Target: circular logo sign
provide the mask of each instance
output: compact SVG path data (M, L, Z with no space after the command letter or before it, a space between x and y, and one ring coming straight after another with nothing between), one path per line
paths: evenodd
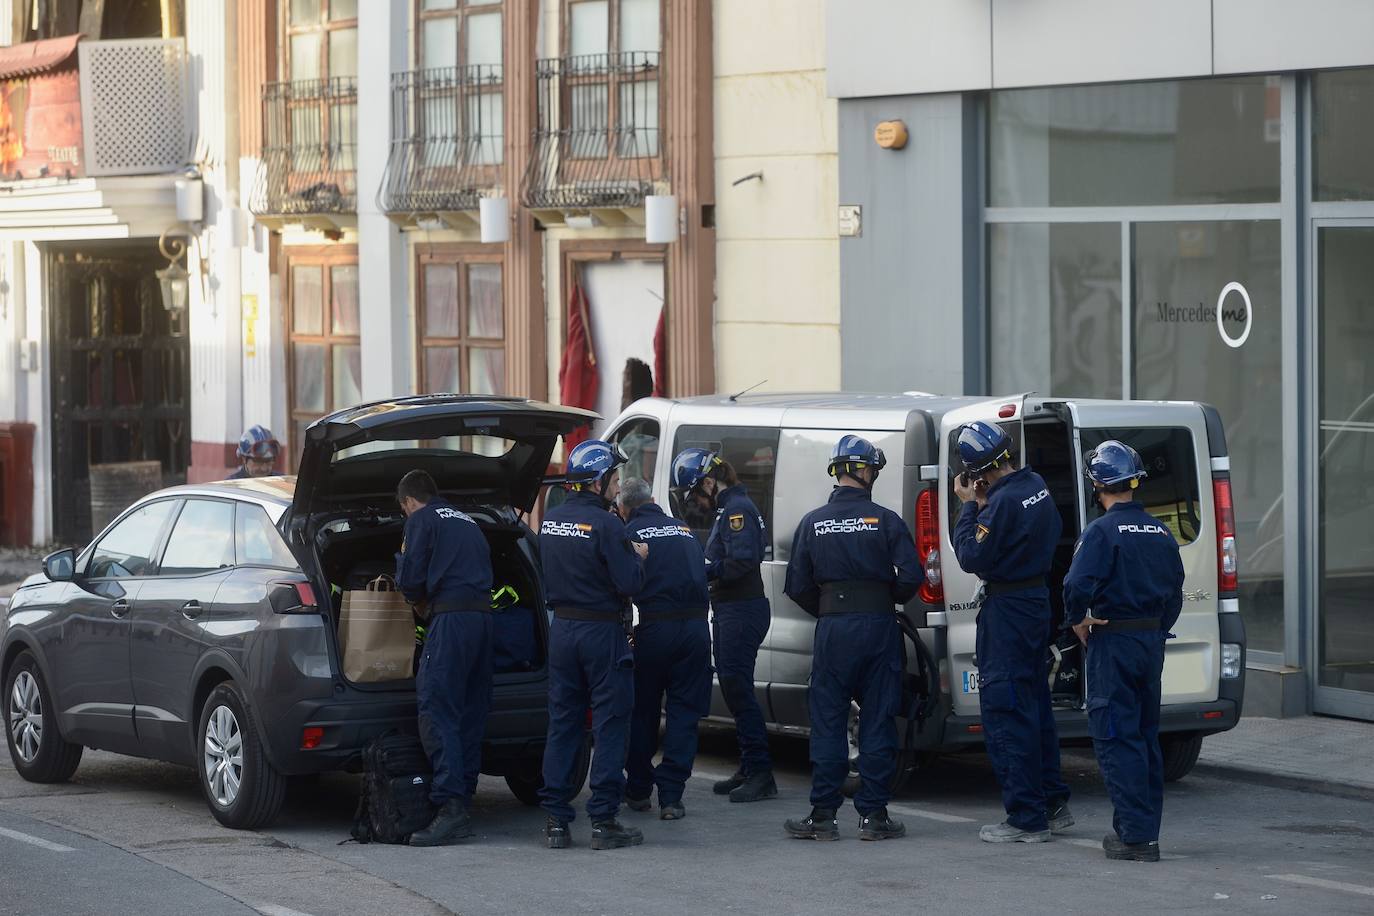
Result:
M1239 348L1245 344L1252 330L1253 310L1250 298L1247 290L1240 282L1232 281L1225 285L1219 295L1216 308L1216 317L1218 332L1224 343L1231 348ZM1226 298L1232 292L1238 292L1243 300L1245 308L1245 320L1244 329L1238 337L1233 337L1228 334L1223 322L1223 308Z

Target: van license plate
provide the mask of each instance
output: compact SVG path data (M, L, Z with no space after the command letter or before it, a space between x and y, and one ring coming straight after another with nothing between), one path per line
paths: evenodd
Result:
M963 671L963 694L978 693L978 675L976 671Z

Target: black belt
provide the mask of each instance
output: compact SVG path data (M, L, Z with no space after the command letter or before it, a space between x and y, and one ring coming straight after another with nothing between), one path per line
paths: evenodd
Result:
M710 591L713 602L741 601L764 597L766 593L760 571L757 568L750 573L736 580L727 583L717 579L710 583Z
M998 596L1040 587L1047 587L1047 581L1042 575L1020 580L1005 582L985 582L985 595L991 597Z
M871 580L845 580L822 584L819 608L821 616L827 615L853 613L896 614L890 584Z
M431 618L440 614L466 612L491 612L489 604L466 602L442 602L430 607L428 614Z
M708 615L708 608L701 607L699 608L686 608L661 611L646 611L640 608L639 624L664 621L706 620Z
M1113 619L1104 624L1098 624L1093 626L1094 631L1101 629L1113 632L1161 631L1161 617L1141 618Z
M623 614L619 611L594 610L574 607L554 607L553 612L555 617L567 620L586 621L620 622Z

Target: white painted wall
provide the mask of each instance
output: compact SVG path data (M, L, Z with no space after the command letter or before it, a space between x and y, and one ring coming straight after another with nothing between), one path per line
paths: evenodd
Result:
M593 426L593 433L598 434L620 413L623 388L623 373L627 358L638 358L654 368L653 339L661 310L664 284L664 264L660 261L629 261L587 263L581 275L589 305L592 344L597 360L599 384L596 410L605 420Z

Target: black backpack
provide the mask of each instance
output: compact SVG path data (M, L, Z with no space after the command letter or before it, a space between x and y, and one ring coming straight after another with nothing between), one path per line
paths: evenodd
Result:
M427 826L433 817L433 809L429 801L432 773L430 761L418 737L397 732L389 732L370 742L363 751L364 779L351 833L352 839L360 843L406 844L411 834Z

